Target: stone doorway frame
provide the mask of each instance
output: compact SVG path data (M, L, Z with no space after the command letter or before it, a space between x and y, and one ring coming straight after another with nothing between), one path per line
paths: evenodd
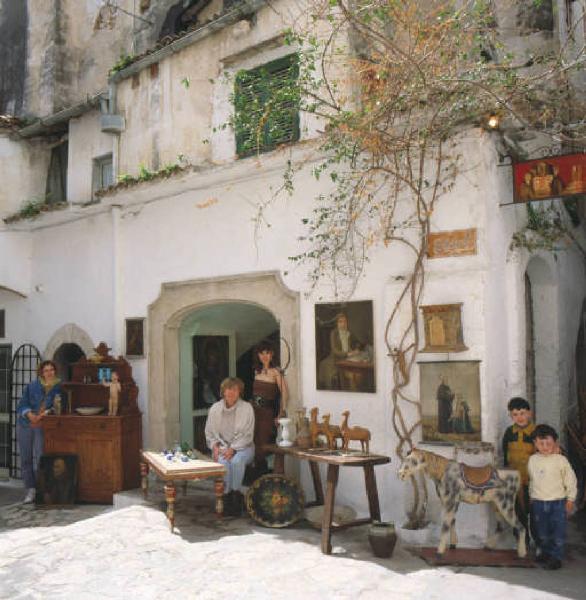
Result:
M147 445L152 448L161 448L179 438L180 428L180 365L179 332L182 321L191 312L207 305L225 302L238 302L254 304L272 313L279 324L281 336L287 340L291 347L291 360L287 373L287 379L292 410L301 405L300 398L299 348L300 294L289 289L283 282L278 271L218 277L179 282L163 283L159 297L148 307L148 408ZM281 356L286 356L282 345Z

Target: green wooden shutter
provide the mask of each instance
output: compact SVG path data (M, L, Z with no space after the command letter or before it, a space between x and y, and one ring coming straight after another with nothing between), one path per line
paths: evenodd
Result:
M236 79L234 100L235 106L235 122L237 153L240 158L256 153L268 151L281 144L299 140L299 90L297 82L299 71L297 55L293 54L271 62L252 70L238 72Z

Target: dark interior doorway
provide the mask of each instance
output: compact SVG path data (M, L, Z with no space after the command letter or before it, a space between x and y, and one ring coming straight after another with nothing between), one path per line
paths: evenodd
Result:
M63 381L70 381L72 376L72 365L86 355L76 343L63 343L55 352L52 360L57 364L57 376Z

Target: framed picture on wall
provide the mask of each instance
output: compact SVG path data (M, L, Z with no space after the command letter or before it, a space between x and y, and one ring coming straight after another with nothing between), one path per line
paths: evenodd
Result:
M126 356L135 357L144 357L144 328L145 318L128 318L125 320L126 328Z
M479 361L443 361L441 362L419 362L420 382L420 395L422 411L423 442L430 442L481 441L481 400L480 396Z
M376 387L373 324L373 301L355 301L357 302L319 304L315 305L316 367L316 386L318 390L375 393Z

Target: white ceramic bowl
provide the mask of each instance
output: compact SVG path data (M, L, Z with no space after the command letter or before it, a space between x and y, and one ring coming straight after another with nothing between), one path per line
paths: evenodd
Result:
M85 416L89 416L96 415L100 413L104 410L103 407L89 406L87 407L79 407L75 409L75 413L76 412L81 415Z

